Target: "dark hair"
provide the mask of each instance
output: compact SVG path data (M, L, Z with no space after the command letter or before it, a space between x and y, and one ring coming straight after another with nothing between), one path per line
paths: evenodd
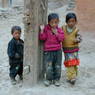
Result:
M48 15L48 22L49 22L53 19L58 19L59 21L59 15L56 13L52 13Z
M72 18L74 18L76 22L77 20L77 18L75 13L68 13L66 16L66 23L68 23L68 21Z
M19 26L13 26L11 30L11 34L13 34L15 31L16 30L20 32L21 32L21 27Z

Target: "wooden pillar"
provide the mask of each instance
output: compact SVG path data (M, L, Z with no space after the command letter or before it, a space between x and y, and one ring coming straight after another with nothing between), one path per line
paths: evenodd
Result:
M38 33L39 35L39 25L41 24L45 24L47 19L47 10L48 0L25 0L24 5L25 3L25 16L24 14L25 18L24 16L25 31L24 38L25 36L24 42L25 40L24 53L24 72L26 71L28 73L24 73L24 79L25 78L24 82L26 85L30 85L32 86L38 83L40 80L43 74L42 71L42 49L41 42L39 42Z

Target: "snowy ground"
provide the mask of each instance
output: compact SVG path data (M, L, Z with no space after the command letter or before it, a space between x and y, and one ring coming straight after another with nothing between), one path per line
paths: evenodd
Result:
M9 10L8 14L3 17L0 17L0 95L18 95L16 94L23 95L95 95L95 73L94 75L95 69L94 59L95 57L95 48L94 50L95 44L95 34L93 31L92 33L86 32L82 32L81 30L81 33L83 37L83 41L81 45L81 49L80 54L81 64L79 68L79 74L77 82L75 86L73 86L69 85L66 81L65 76L64 65L62 68L63 70L61 82L61 86L60 87L56 87L53 85L52 85L49 87L45 87L42 83L38 85L37 86L32 88L28 87L26 87L18 83L16 86L11 85L11 83L8 74L9 70L8 59L6 52L8 43L11 38L10 30L13 25L20 25L23 29L22 18L22 12L15 9L15 13L14 10ZM64 19L65 15L68 11L68 3L64 6L60 3L57 2L57 6L55 10L55 7L51 7L49 10L49 12L55 12L59 13L60 17L60 26L64 23ZM54 4L56 4L52 2L52 6ZM60 0L59 0L60 2L62 1Z

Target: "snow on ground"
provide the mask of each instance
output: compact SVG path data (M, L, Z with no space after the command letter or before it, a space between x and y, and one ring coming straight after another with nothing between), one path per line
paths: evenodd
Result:
M11 35L10 30L13 25L20 25L22 28L23 29L22 17L23 15L21 11L18 11L18 9L10 9L7 15L3 13L4 17L0 17L0 95L18 95L16 94L23 95L95 95L95 73L94 75L95 70L95 66L94 62L95 56L95 48L94 50L95 44L95 34L93 31L92 33L86 32L81 32L81 33L83 37L83 42L81 43L81 47L80 54L81 64L79 68L79 74L78 79L75 86L73 86L69 85L66 81L65 74L65 69L63 65L62 70L63 68L62 74L61 85L60 87L56 87L53 85L49 86L51 87L45 87L42 82L38 85L32 88L31 87L27 87L18 83L18 84L14 86L12 85L11 84L8 73L9 73L9 67L7 53L7 45L12 36ZM65 6L62 6L62 4L58 3L58 6L55 10L53 7L52 11L50 8L49 11L50 12L57 12L60 16L60 27L64 22L64 18L67 12L68 6L67 2ZM52 2L52 4L56 4L54 3Z

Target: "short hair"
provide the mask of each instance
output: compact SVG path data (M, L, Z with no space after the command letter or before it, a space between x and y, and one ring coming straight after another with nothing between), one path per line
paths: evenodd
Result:
M21 32L21 27L19 26L13 26L11 30L11 34L13 34L15 31L16 30L20 32Z
M56 13L52 13L48 15L48 22L49 22L53 19L58 19L59 21L59 15Z
M66 16L66 23L68 23L68 21L72 18L74 18L76 22L77 20L77 18L75 13L68 13Z

